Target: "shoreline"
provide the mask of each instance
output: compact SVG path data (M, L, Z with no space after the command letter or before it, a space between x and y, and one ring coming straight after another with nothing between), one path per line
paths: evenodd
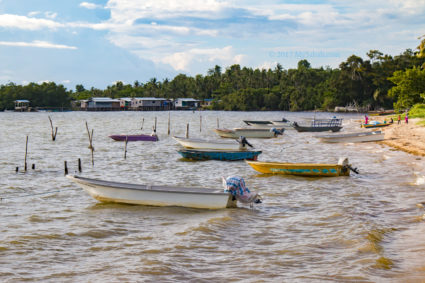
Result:
M385 128L381 129L385 134L385 140L378 143L380 143L399 150L415 155L425 157L425 126L416 125L418 121L423 120L418 118L409 119L409 124L406 124L403 118L399 125L395 119L393 124ZM385 118L381 118L375 120L378 120L382 122Z

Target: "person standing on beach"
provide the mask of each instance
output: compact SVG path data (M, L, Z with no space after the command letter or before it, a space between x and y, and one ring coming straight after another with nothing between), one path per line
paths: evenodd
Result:
M408 124L408 113L406 113L405 120L406 124Z
M365 115L365 124L368 124L368 117L369 116Z
M398 115L398 124L402 123L401 122L401 115Z

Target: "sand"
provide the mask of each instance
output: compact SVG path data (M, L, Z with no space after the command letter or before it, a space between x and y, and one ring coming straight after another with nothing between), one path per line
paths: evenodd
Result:
M385 140L379 143L381 143L397 149L416 155L421 156L425 156L425 126L416 125L418 124L416 123L422 119L409 119L409 124L406 124L403 118L401 124L398 124L396 120L393 125L380 129L385 132ZM384 118L380 119L375 119L383 121Z

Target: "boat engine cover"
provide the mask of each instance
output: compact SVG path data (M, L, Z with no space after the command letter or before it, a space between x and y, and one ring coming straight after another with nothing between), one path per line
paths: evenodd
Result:
M252 192L246 187L245 182L243 178L238 176L232 176L234 177L223 178L223 181L224 191L229 193L236 197L237 200L243 203L261 203L261 197L256 192Z
M340 159L339 157L338 164L339 165L343 166L345 167L349 165L348 160L349 159L345 157L341 157Z

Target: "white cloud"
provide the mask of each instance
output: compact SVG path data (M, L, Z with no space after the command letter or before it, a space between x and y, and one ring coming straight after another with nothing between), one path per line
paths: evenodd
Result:
M6 14L2 14L0 17L0 27L9 28L15 28L27 30L37 30L45 28L56 29L64 26L63 24L50 20L16 15Z
M158 58L155 60L162 62L162 63L171 65L175 70L180 71L190 71L190 65L197 63L204 63L208 61L209 65L216 64L222 64L227 65L236 64L240 64L244 57L244 55L240 54L234 54L233 48L231 46L227 46L223 48L213 48L205 49L195 48L187 51L179 52L174 53L163 58Z
M0 45L3 46L7 46L26 47L33 47L42 48L61 49L70 49L74 50L78 48L77 47L51 43L44 41L21 42L14 42L0 41Z
M97 4L86 2L81 2L79 6L84 8L91 9L103 9L103 6Z

